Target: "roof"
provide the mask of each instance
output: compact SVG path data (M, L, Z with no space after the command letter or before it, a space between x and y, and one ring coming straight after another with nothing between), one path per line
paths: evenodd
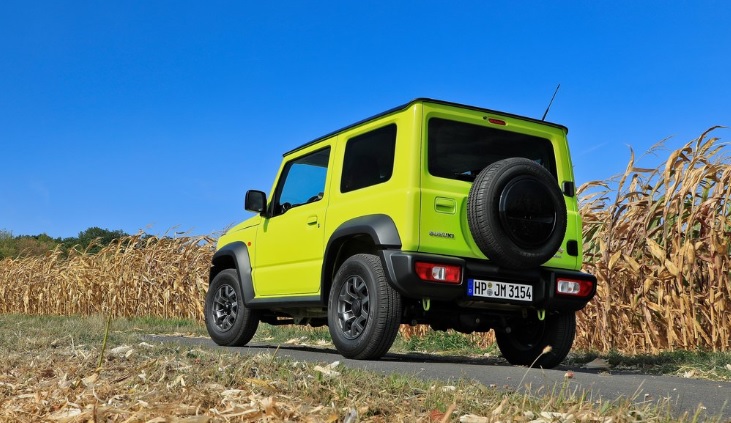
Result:
M568 128L562 125L519 115L463 104L428 98L416 98L408 103L398 106L351 124L322 136L284 153L283 156L286 156L315 144L323 140L365 123L376 120L384 116L400 111L405 110L417 103L430 103L455 107L478 111L484 113L495 114L507 117L520 119L558 128L568 133Z

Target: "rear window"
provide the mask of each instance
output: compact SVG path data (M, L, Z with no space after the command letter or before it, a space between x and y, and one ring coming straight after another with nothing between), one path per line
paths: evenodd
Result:
M472 182L482 169L493 163L506 158L517 157L527 158L536 162L544 167L556 177L555 162L552 144L548 139L494 128L437 118L431 118L428 123L428 144L427 148L429 173L435 176Z

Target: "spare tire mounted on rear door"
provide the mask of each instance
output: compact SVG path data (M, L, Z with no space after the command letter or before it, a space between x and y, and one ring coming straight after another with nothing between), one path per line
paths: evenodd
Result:
M524 158L509 158L493 163L482 170L476 178L470 190L467 205L467 213L469 228L475 242L483 254L500 266L514 269L536 267L550 259L561 246L566 231L567 219L566 205L555 178L549 171L534 161Z

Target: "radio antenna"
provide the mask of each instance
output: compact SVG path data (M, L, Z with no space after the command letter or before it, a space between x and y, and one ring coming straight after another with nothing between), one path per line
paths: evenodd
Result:
M551 106L560 87L560 83L559 83L556 88L551 99L547 108L541 120L544 121L549 111Z

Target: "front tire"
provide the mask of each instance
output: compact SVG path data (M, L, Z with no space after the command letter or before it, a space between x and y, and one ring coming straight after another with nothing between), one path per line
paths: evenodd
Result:
M388 283L380 260L377 256L369 254L357 254L347 259L342 265L335 276L329 297L328 312L328 325L334 345L340 354L347 358L358 359L379 359L390 349L400 327L401 307L401 297Z
M222 346L242 346L247 344L253 337L258 327L259 321L259 313L245 306L237 273L235 269L226 269L216 275L210 285L206 297L204 310L206 327L210 336L215 343Z
M510 333L502 332L496 332L496 340L501 353L511 364L547 368L552 368L560 364L568 354L572 346L575 335L576 325L575 312L569 312L556 315L548 316L542 321L532 320L521 325L513 326ZM549 352L542 354L546 346L552 346Z

